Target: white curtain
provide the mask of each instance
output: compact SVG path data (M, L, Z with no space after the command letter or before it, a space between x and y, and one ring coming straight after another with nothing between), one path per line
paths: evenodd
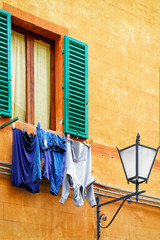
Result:
M35 124L37 125L38 122L40 122L42 127L47 129L50 128L50 106L51 98L50 100L51 92L50 94L51 89L50 76L50 45L40 40L34 40L34 80L35 108Z
M26 61L25 42L25 35L16 32L12 30L11 39L11 57L12 77L12 107L13 117L18 116L20 120L26 120Z

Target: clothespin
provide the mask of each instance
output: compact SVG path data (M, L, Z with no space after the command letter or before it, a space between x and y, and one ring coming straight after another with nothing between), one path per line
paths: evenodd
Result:
M35 134L35 130L33 130L33 138Z
M12 129L16 128L15 127L15 121L12 125Z
M48 139L44 139L43 142L44 142L44 146L47 147L48 147L47 140Z
M23 128L23 132L25 133L25 125Z
M85 141L84 139L84 144L89 145L88 139Z
M67 139L70 140L70 134L67 134Z

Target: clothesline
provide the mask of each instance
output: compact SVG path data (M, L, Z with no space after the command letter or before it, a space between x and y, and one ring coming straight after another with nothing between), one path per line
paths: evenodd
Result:
M102 200L104 198L117 198L117 194L119 196L122 196L127 193L132 193L132 192L122 189L117 188L100 183L96 182L94 184L93 190L94 188L94 194L100 196L101 196ZM156 207L160 208L160 198L152 196L146 195L143 194L139 199L138 205L139 204L147 205L149 206ZM11 173L7 172L6 173L4 168L3 170L5 171L0 171L0 177L2 177L6 179L10 180ZM40 191L44 192L49 193L49 191L45 189L43 189L43 185L41 189L40 187ZM47 184L49 185L47 181L42 181L42 184ZM70 193L69 196L72 197L73 195L73 193ZM7 164L4 162L0 162L0 164ZM61 190L58 195L59 197L61 194ZM3 175L7 175L8 176L3 176ZM69 188L73 189L72 187ZM133 202L135 202L134 199ZM10 165L11 167L11 164Z
M13 118L15 119L12 119L6 123L0 125L0 129L4 124L4 127L3 128L7 126L7 123L12 124L12 126L14 125L15 127L16 122L14 122L12 123L12 120L17 119L14 121L20 121L18 122L24 123L31 126L36 130L36 128L35 124L33 124L29 123L24 120L22 120L17 117ZM56 131L49 129L43 129L50 132L52 132L59 135L63 135L63 133L61 132ZM94 140L92 139L87 139L87 140L92 142Z
M114 150L110 149L106 148L108 147L104 147L92 145L92 148L94 148L106 150L113 152L116 152L116 149L112 149ZM33 124L27 122L18 118L19 117L15 117L19 119L17 121L24 123L31 126L36 130L36 126ZM62 132L58 132L53 130L44 129L47 131L52 132L56 134L63 135L63 133ZM93 138L89 138L86 140L92 143L94 141ZM16 123L17 122L13 123L16 124ZM1 126L4 124L0 125ZM104 153L103 155L105 155Z

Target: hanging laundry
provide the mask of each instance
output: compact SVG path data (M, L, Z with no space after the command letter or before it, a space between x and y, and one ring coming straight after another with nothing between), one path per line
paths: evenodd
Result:
M34 160L39 161L40 157L40 151L38 139L36 135L34 137L19 129L15 128L13 130L13 137L12 158L12 165L11 172L12 170L11 183L14 185L18 187L24 188L28 191L32 193L38 193L39 191L39 183L33 183L33 164Z
M52 174L51 175L52 169L52 152L48 149L44 151L43 167L43 177L49 180L49 182L51 182Z
M92 208L96 205L93 188L93 184L95 180L91 173L91 146L86 144L71 140L67 140L66 162L66 164L63 181L62 188L62 192L61 199L58 201L63 204L64 204L70 192L70 185L74 186L73 187L73 201L75 205L79 207L83 205L85 197Z
M59 191L60 185L61 184L62 184L65 166L65 161L66 143L66 139L64 136L60 136L42 129L40 127L40 123L38 123L37 128L37 133L40 146L41 158L39 159L35 159L33 167L33 182L38 182L42 180L42 176L48 179L51 184L49 192L54 195L57 195ZM44 156L43 163L43 175L41 175L41 161Z

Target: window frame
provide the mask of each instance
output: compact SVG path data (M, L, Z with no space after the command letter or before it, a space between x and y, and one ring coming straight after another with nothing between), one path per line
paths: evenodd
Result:
M63 73L63 36L68 34L68 29L65 28L40 18L24 11L10 5L6 3L3 3L3 9L11 13L11 24L28 31L33 32L33 34L39 35L50 40L55 42L55 57L53 60L53 53L52 56L52 61L53 63L51 67L51 73L55 76L54 81L51 81L51 89L55 89L54 93L52 93L51 97L55 104L52 104L51 115L51 128L58 132L63 133L63 126L62 122L63 118ZM29 100L27 97L27 113L26 111L27 117L27 122L33 124L34 124L33 119L33 107L30 106L34 104L34 95L30 94L33 90L33 78L32 74L33 74L32 70L26 73L27 75L27 96L31 95ZM27 64L32 64L34 67L33 63L30 63L31 59L29 56L27 59ZM27 55L30 56L30 52L27 47ZM26 44L30 44L30 39L28 39Z
M50 103L51 101L50 114L51 112L50 119L50 129L55 130L55 82L54 74L55 62L55 45L54 41L24 29L12 24L11 26L11 30L13 30L24 35L25 36L26 56L26 121L32 124L36 123L35 122L35 101L34 94L35 96L34 85L34 40L37 39L47 43L50 45L50 69L51 93L50 97L51 95Z

